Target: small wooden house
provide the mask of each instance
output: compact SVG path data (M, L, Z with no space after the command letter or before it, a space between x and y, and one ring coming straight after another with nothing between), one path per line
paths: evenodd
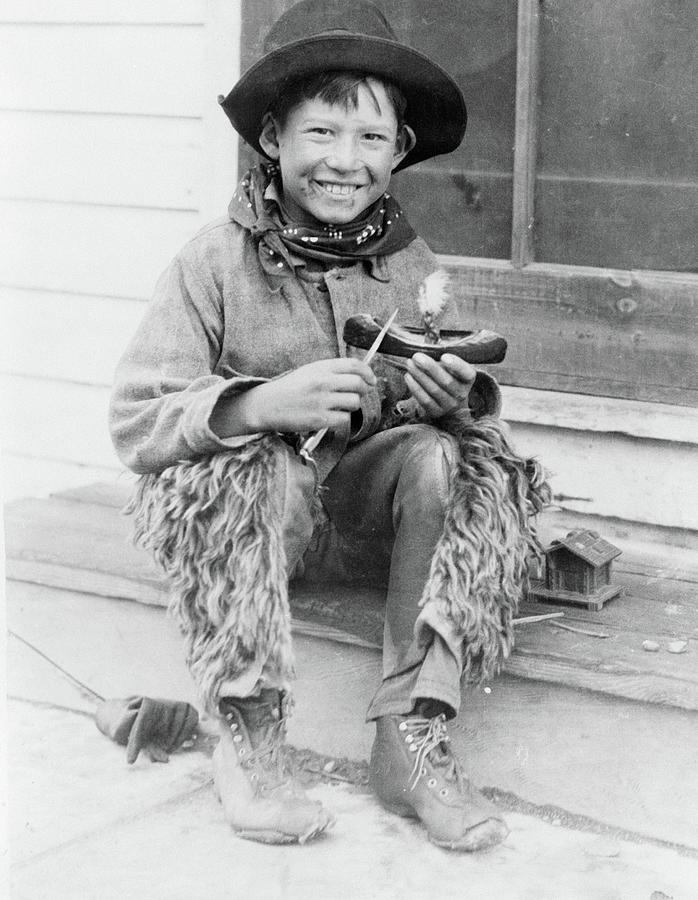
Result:
M622 551L599 536L596 532L589 530L576 530L568 533L564 539L553 541L545 552L546 561L545 586L536 586L530 591L532 599L554 600L577 603L599 611L605 602L616 596L622 589L611 584L612 562Z

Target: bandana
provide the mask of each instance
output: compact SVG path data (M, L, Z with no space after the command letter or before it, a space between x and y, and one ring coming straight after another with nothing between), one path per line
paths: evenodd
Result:
M294 223L284 208L281 196L278 166L263 163L247 172L239 184L229 206L230 218L250 231L256 241L261 266L268 275L281 277L294 275L297 268L305 266L308 259L339 264L362 259L369 263L371 275L382 282L389 279L384 257L404 248L415 239L416 235L394 197L387 193L366 210L362 218L346 225L325 225L311 226Z

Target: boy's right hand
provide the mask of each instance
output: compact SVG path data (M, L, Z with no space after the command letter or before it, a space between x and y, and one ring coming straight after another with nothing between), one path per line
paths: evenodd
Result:
M211 423L213 430L221 437L260 432L304 433L317 431L323 428L340 428L347 425L351 412L360 409L361 399L376 382L376 377L371 368L360 360L352 358L332 358L307 364L287 374L247 390L215 411Z

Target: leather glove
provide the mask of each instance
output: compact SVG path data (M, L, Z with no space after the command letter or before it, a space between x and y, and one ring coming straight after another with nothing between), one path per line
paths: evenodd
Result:
M99 705L95 714L95 720L99 730L120 745L127 747L127 761L130 765L135 762L142 749L147 753L152 762L168 762L170 753L194 735L199 719L196 709L187 702L156 699L139 696L133 696L122 700L106 700Z

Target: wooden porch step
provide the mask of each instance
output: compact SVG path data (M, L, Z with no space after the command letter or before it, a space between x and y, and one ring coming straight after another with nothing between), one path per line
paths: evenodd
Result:
M516 648L503 671L514 676L590 690L644 702L698 710L698 580L685 567L677 570L623 555L616 563L614 579L623 586L623 594L597 612L542 603L522 603L521 616L553 611L564 611L564 620L524 625L517 627ZM147 554L131 545L129 520L121 514L129 490L128 485L97 484L63 492L45 499L25 499L6 506L6 566L7 578L160 606L166 605L167 597L162 578ZM292 592L291 603L294 628L298 633L380 649L383 624L383 597L379 591L332 585L297 585ZM670 642L687 641L687 652L677 654L668 652ZM642 648L645 640L658 642L660 650L651 654Z

